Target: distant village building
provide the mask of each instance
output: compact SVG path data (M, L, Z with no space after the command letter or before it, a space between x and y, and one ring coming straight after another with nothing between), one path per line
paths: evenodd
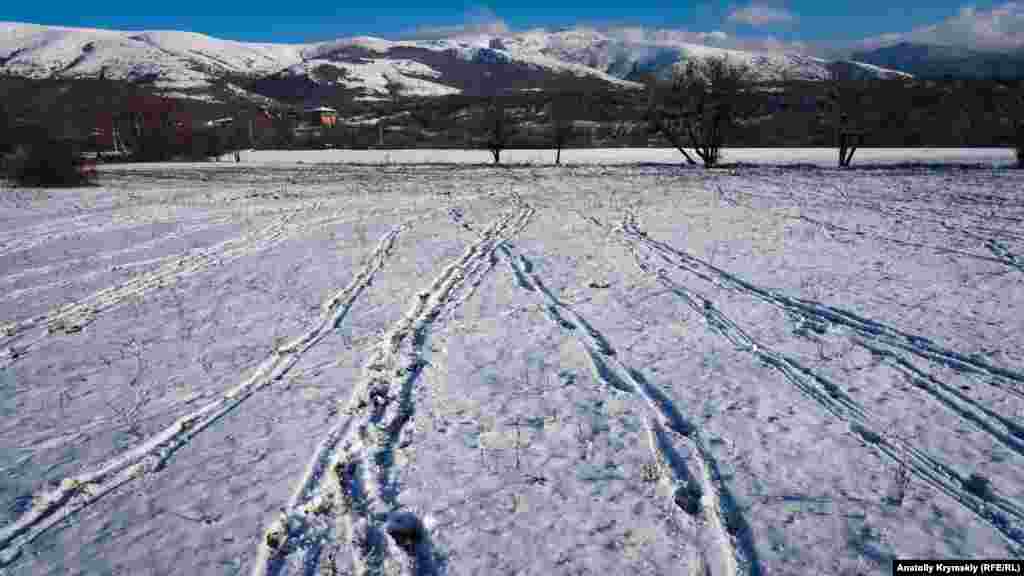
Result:
M329 127L333 128L337 122L337 110L329 107L322 106L314 108L307 108L305 111L306 120L313 126L324 127Z
M184 147L191 146L192 138L193 120L191 115L184 110L181 103L172 99L149 95L130 97L128 104L128 110L134 137L139 138L148 135L161 134L174 135L170 138L174 144Z
M107 156L138 152L144 148L151 151L165 144L170 155L188 154L203 150L213 141L218 145L243 148L272 145L279 135L281 114L266 107L243 107L234 114L198 123L184 108L184 102L158 96L143 95L129 98L121 109L100 111L95 115L93 127L89 132L89 150L100 155ZM327 123L335 121L332 108L316 110L316 121Z
M89 133L89 151L96 154L111 156L116 155L125 155L127 151L121 138L120 129L112 112L106 111L97 112L94 129Z
M277 130L274 121L274 116L268 108L264 107L258 110L250 119L249 126L251 138L254 144L264 144L269 142L276 138Z
M321 107L307 108L303 111L300 120L294 128L294 135L301 142L305 142L310 144L324 139L327 130L330 130L337 126L337 110L326 106L319 106Z
M251 109L244 110L233 116L214 119L203 123L206 129L217 133L226 141L230 140L235 145L243 148L266 145L274 141L277 135L277 128L275 124L275 116L266 106L255 110Z
M193 118L177 100L156 96L144 95L130 97L123 108L119 110L106 110L97 112L94 119L94 126L89 132L89 146L93 151L102 155L112 155L125 154L128 148L137 147L142 140L162 139L179 148L188 148L192 142Z

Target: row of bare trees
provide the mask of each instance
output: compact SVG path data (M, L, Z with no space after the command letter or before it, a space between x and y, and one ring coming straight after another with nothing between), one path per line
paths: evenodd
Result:
M715 166L721 161L721 151L729 132L735 128L739 120L749 115L747 92L756 88L756 76L748 66L729 62L726 57L686 62L669 82L653 82L649 87L648 116L649 130L661 134L679 150L689 164L698 163L686 150L690 147L706 168ZM855 91L850 89L852 83L838 71L833 71L827 83L826 96L834 143L838 151L838 167L849 167L857 147L865 140L865 131L850 121L859 106Z
M645 114L648 134L659 134L678 150L688 164L715 167L722 159L721 152L731 133L754 112L752 92L759 88L756 74L747 66L722 57L687 61L678 67L670 80L647 79L648 96ZM826 121L831 131L831 139L838 152L838 167L850 167L856 149L867 139L866 127L857 122L872 105L864 100L869 90L864 82L850 79L850 71L837 67L825 83ZM574 119L585 104L579 97L555 94L547 108L552 143L556 151L555 163L560 165L561 151L573 136ZM486 135L485 143L496 163L500 163L500 155L514 134L513 122L501 101L493 98L487 104L482 124ZM1015 144L1018 166L1024 169L1024 94L1018 94L1002 104L999 114L1015 119Z
M649 78L646 117L648 133L661 135L677 149L689 164L714 167L722 160L721 152L729 134L750 111L744 108L749 104L748 92L756 86L755 75L748 66L730 62L726 57L688 61L678 69L671 80L665 81ZM849 166L854 152L863 135L848 124L849 101L843 88L844 84L836 77L827 93L833 113L836 145L839 149L839 166ZM577 96L556 95L550 102L547 109L551 130L551 141L556 151L555 164L560 164L561 151L573 135L573 119L584 104ZM487 104L482 123L486 135L485 145L491 152L495 163L499 163L501 151L506 147L514 133L511 119L500 99L491 99Z

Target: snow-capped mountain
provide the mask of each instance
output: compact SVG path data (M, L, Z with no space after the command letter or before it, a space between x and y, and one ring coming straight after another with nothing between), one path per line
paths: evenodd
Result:
M681 60L723 55L749 65L763 78L821 79L828 76L829 61L792 54L774 54L737 51L669 40L633 41L585 27L553 32L538 30L500 35L479 34L434 40L394 41L364 36L310 44L247 43L218 39L192 32L166 31L135 32L48 26L8 22L0 24L0 73L36 78L97 78L150 82L159 89L199 92L219 82L246 80L268 97L293 91L310 94L323 87L345 88L366 97L386 97L395 85L406 95L474 94L515 90L534 90L581 81L625 87L640 86L624 78L638 71L652 71L663 75ZM900 73L853 63L870 76Z
M604 32L591 28L575 28L551 33L543 30L523 32L501 40L506 50L520 58L528 58L538 55L588 66L625 79L633 72L651 72L658 76L668 76L674 67L687 60L726 57L732 62L749 66L756 76L763 80L819 80L828 78L830 69L839 63L857 70L857 75L882 78L911 75L855 61L834 61L793 53L743 51L705 45L684 41L669 33L636 35L614 30Z

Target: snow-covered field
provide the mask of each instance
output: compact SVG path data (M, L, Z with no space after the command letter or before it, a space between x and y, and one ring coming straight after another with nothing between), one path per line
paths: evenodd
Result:
M239 156L244 163L277 164L308 164L331 163L358 164L491 164L492 158L488 150L436 149L400 149L384 151L372 150L325 149L288 151L254 150L242 151ZM852 163L855 168L901 165L925 164L1006 167L1015 164L1014 150L1006 148L912 148L859 148ZM742 164L834 167L838 161L835 148L729 148L722 151L724 164ZM685 160L676 149L644 148L566 149L562 151L562 162L567 165L599 165L682 164ZM513 165L549 165L554 162L555 150L503 150L502 163ZM118 171L134 169L151 170L155 165L135 164L114 167ZM194 168L209 167L209 162L188 165ZM234 161L233 153L223 156L222 161Z
M654 574L886 574L891 557L1014 557L1024 550L1024 173L990 167L894 166L843 172L827 167L765 165L708 171L680 166L678 155L613 166L618 151L562 154L573 166L405 165L416 152L251 153L244 164L104 166L101 187L65 190L0 188L0 574ZM1011 152L997 151L923 153L924 160L1004 165ZM795 151L800 163L832 164L835 151ZM864 148L853 163L887 163ZM740 162L757 151L729 150L727 161ZM458 151L462 162L487 161ZM907 153L891 163L922 161Z

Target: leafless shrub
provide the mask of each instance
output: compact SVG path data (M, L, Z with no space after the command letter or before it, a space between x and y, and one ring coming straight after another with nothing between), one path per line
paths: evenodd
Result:
M514 133L513 123L505 108L504 103L498 98L492 98L488 103L484 111L482 126L485 136L485 145L492 155L496 164L500 164L500 154L506 148Z
M555 95L548 106L548 114L550 119L551 125L552 142L556 150L556 165L560 165L560 160L562 148L566 145L573 135L574 128L572 118L572 112L574 104L573 98L563 95Z
M1017 163L1017 168L1024 169L1024 119L1019 119L1017 125L1015 135L1014 144ZM1024 115L1024 103L1020 106L1022 109L1022 115Z
M647 115L650 129L664 135L683 155L689 164L697 164L685 147L693 148L705 167L715 167L719 162L727 134L741 114L740 101L743 94L753 83L753 74L748 66L730 63L726 57L688 61L675 75L672 81L666 84L655 82L650 86Z
M863 88L858 82L851 79L845 69L836 67L830 70L830 76L827 82L827 91L826 95L829 105L835 144L839 152L838 165L842 168L849 167L858 145L862 144L865 137L864 131L858 128L856 118L861 114L860 110L861 106L860 101Z
M32 134L29 141L21 144L15 149L15 153L4 162L5 176L19 186L44 187L65 187L82 186L92 184L95 178L95 167L90 165L82 156L80 146L74 142L66 140L57 140L41 132Z

